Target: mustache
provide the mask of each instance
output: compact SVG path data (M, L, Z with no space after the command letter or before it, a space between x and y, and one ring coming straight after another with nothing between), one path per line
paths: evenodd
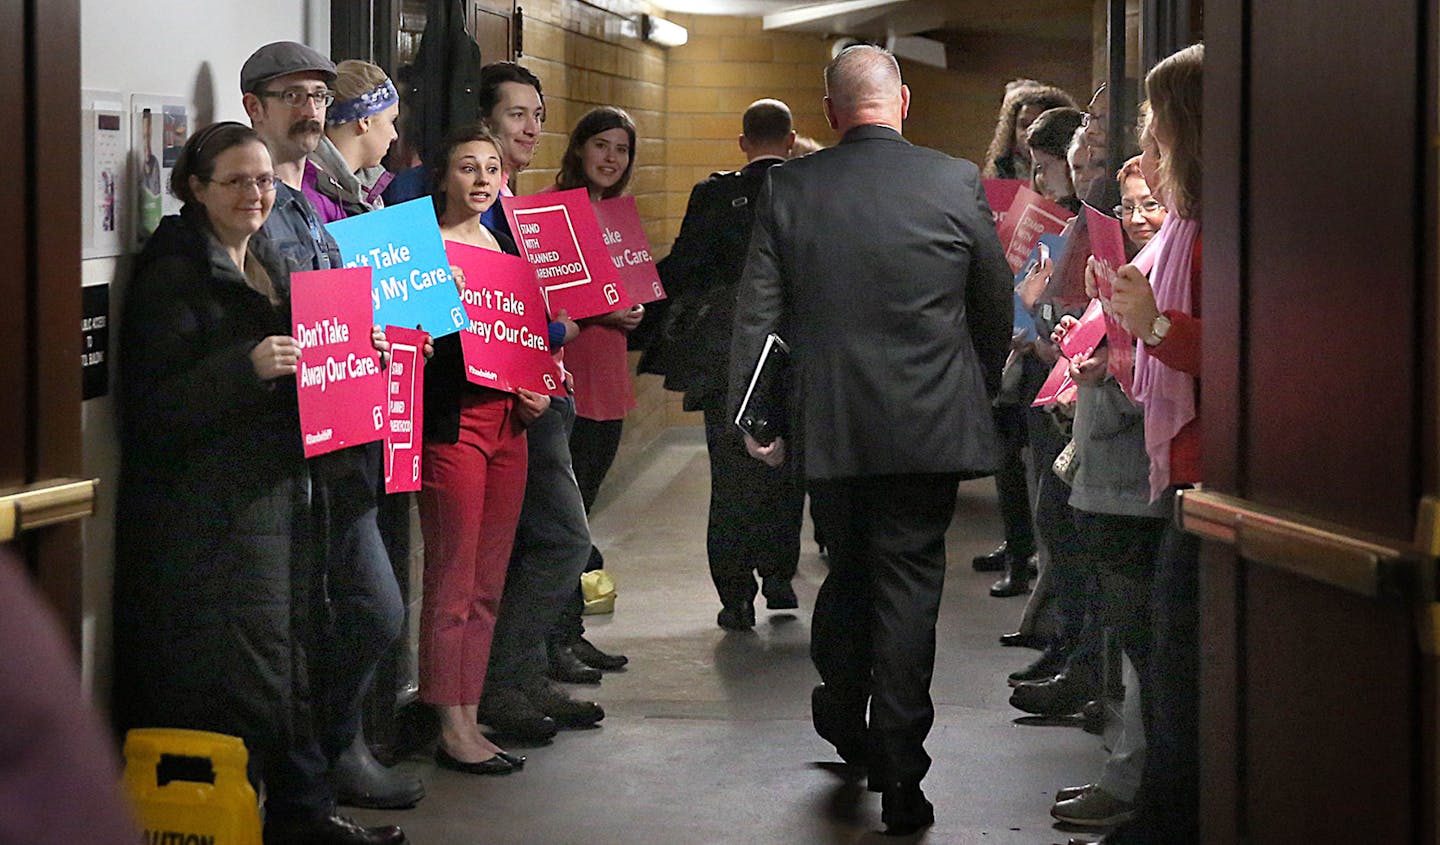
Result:
M305 119L295 123L288 129L288 135L292 137L317 134L323 131L323 128L319 121L314 119Z

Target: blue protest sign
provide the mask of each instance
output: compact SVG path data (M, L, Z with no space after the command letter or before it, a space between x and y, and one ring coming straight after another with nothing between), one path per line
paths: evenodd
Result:
M372 267L372 302L376 325L419 326L436 338L467 328L469 321L455 285L430 198L422 198L330 223L325 226L338 243L344 267Z

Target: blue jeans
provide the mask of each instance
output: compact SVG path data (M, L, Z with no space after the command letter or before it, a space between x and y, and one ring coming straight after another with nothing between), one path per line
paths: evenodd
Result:
M328 770L340 753L350 745L360 728L362 702L377 665L400 634L404 619L404 606L389 557L378 528L376 498L381 466L379 444L368 444L313 458L310 462L312 486L312 511L321 565L315 583L311 583L310 628L305 639L309 649L310 699L316 741L298 743L285 754L283 783L267 787L267 810L277 815L322 815L333 807L333 793L327 783Z

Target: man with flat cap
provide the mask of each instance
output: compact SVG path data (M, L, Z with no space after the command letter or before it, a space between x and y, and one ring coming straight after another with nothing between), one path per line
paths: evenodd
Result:
M868 766L869 788L882 793L882 819L891 834L908 834L934 823L934 810L919 786L931 763L923 744L935 717L930 691L936 648L935 632L945 573L944 536L954 514L959 480L991 473L995 451L990 404L1008 348L1011 318L1011 280L975 164L910 144L900 133L911 101L894 56L879 47L858 44L843 51L825 69L827 120L842 137L839 144L768 170L758 204L737 306L730 381L732 420L768 334L777 331L791 347L796 439L761 447L746 434L750 454L775 464L793 451L806 476L814 520L829 544L829 573L819 593L813 615L811 653L823 683L811 696L815 729L851 764Z
M297 843L344 843L348 845L388 845L406 841L396 826L365 828L335 813L336 787L333 778L342 754L356 755L362 701L378 663L400 634L405 612L399 590L376 520L376 486L381 475L379 444L366 444L310 459L314 564L323 568L324 597L310 599L309 680L313 730L309 739L298 735L286 761L295 783L267 784L265 845ZM325 110L334 98L328 86L337 73L330 59L302 44L282 40L259 48L243 65L240 76L244 109L272 156L277 197L258 236L273 242L295 272L342 267L339 250L301 190L306 157L315 150L323 133ZM364 761L372 764L359 773L390 780L382 789L412 795L411 804L424 794L417 778L375 766L365 750ZM354 776L354 761L344 771Z

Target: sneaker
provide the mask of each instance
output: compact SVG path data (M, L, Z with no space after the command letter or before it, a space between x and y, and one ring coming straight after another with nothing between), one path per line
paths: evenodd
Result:
M478 721L492 728L496 733L528 743L548 743L558 732L557 722L530 701L525 692L516 687L486 688L481 698L478 709Z
M1112 827L1130 821L1135 815L1135 803L1121 800L1095 785L1078 796L1057 802L1051 808L1051 815L1060 822L1081 827Z
M602 707L594 702L576 700L564 691L543 680L527 688L524 692L533 706L560 726L571 728L589 727L603 720L605 714Z

